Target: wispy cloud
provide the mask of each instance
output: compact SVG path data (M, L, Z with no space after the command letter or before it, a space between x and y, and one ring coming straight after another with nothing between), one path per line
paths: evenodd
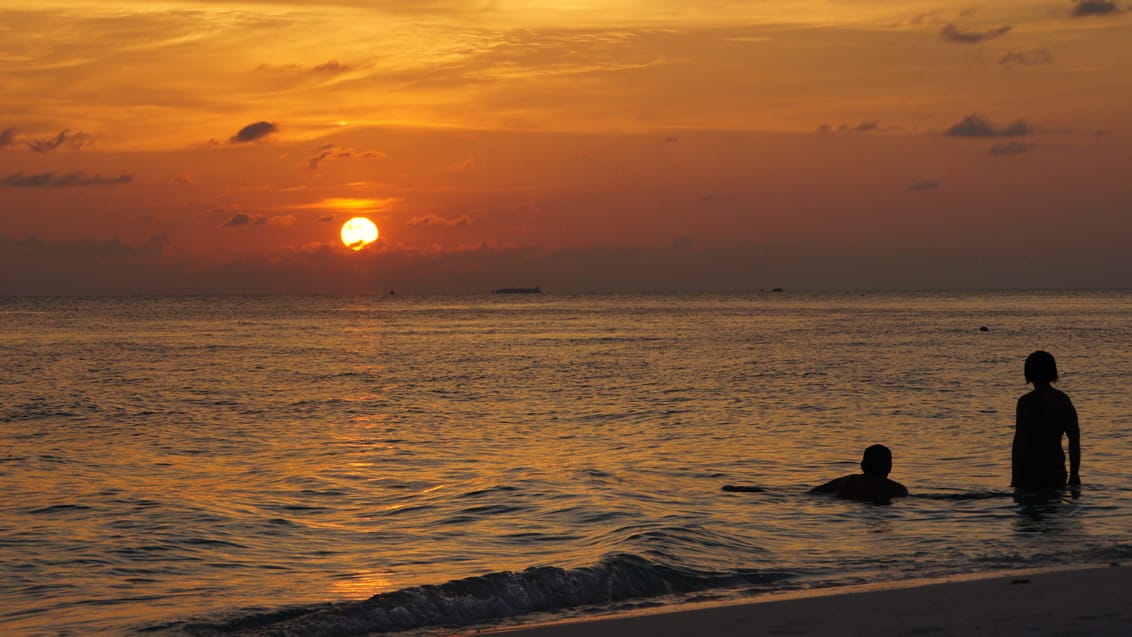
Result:
M284 227L293 226L297 219L291 214L266 216L258 215L252 215L245 213L236 213L219 227L225 228L235 228L255 226L263 226Z
M317 202L295 205L290 208L300 210L326 210L351 214L375 212L388 209L399 201L395 198L325 198Z
M234 228L242 227L246 226L265 225L267 221L266 217L256 217L243 213L238 213L233 216L227 221L221 225L221 227Z
M52 172L31 175L25 175L21 173L15 173L0 179L0 186L22 188L59 188L77 186L105 186L129 183L135 178L131 175L125 174L115 177L103 177L97 174L89 176L81 172L75 172L58 175Z
M317 169L320 163L326 160L335 159L348 159L352 158L369 159L382 158L386 157L385 153L378 151L361 151L351 148L342 147L335 144L325 144L317 149L316 154L309 159L309 167L313 170Z
M409 227L428 226L461 227L470 225L472 221L468 215L464 215L454 218L447 218L432 214L427 214L420 216L411 218L408 223Z
M1020 119L1002 128L997 127L979 114L969 114L961 121L950 127L943 135L950 137L972 137L976 138L997 137L1017 137L1029 135L1035 132L1033 127Z
M1077 0L1072 11L1072 16L1076 18L1094 16L1104 16L1125 12L1116 3L1108 0Z
M233 136L229 140L230 143L244 143L256 141L264 138L279 131L278 125L274 123L265 121L260 121L246 126L241 129Z
M1047 49L1034 49L1026 51L1012 51L1008 52L999 60L999 64L1010 66L1015 65L1029 66L1034 65L1048 64L1053 62L1053 56Z
M942 27L940 35L941 39L946 42L964 44L974 44L979 43L1002 36L1011 30L1012 26L1004 26L985 31L962 31L956 24L948 24Z
M884 132L894 130L894 127L881 127L879 120L866 120L854 125L852 124L841 124L836 127L827 123L818 127L818 134L866 133L877 132Z
M325 74L332 75L349 71L354 70L354 67L343 63L336 59L332 59L312 66L308 66L297 64L274 64L264 63L257 66L255 70L260 72L287 73L309 72L319 74Z
M52 151L62 147L69 148L75 150L81 149L84 145L90 141L91 136L82 132L72 132L69 130L64 130L52 138L26 141L28 148L36 152L44 153Z
M347 65L341 64L338 60L334 59L315 66L311 70L317 73L324 73L333 74L345 72L351 69L351 67Z
M38 255L52 260L63 259L90 259L99 261L161 255L170 241L166 234L160 233L152 236L140 245L131 245L117 238L99 240L61 241L52 241L31 237L19 241L0 236L0 251L7 255L17 254L34 256Z

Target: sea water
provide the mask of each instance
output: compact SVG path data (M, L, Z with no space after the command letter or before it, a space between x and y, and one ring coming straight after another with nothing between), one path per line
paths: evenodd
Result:
M1129 446L1132 292L822 293L787 292L744 295L489 295L466 297L277 298L0 298L0 629L4 635L267 634L347 635L390 630L437 632L800 589L1029 567L1107 563L1132 557L1132 450ZM1022 362L1036 348L1052 352L1081 417L1083 487L1034 498L1017 496L1007 485L1015 400L1025 391ZM862 449L875 442L889 445L895 456L894 474L914 495L882 506L808 494L809 487L856 470ZM724 493L724 484L759 487L761 492Z

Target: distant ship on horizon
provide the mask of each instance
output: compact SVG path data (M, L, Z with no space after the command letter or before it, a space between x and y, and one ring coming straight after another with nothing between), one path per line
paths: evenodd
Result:
M496 289L492 290L492 294L537 294L542 292L539 286L534 287L513 287Z

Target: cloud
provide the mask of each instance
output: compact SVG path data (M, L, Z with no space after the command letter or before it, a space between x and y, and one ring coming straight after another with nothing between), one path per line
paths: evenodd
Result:
M317 65L312 68L312 72L334 74L344 72L352 69L349 66L341 64L338 60L334 59L321 64Z
M220 227L227 227L232 228L255 225L263 225L267 223L267 219L264 217L255 217L242 213L237 213Z
M122 184L133 182L134 176L126 174L111 178L98 175L88 176L81 172L75 172L59 175L52 172L32 175L24 175L20 173L15 173L0 179L0 187L35 188L58 188L76 186L102 186Z
M847 124L841 124L835 128L829 124L822 124L818 129L818 134L866 133L875 132L884 132L894 130L894 127L882 127L878 120L866 120L855 125Z
M1012 51L1008 52L999 60L999 64L1006 65L1035 65L1048 64L1053 62L1053 56L1047 49L1035 49L1028 51Z
M335 197L331 198L324 198L316 202L292 205L288 208L299 210L316 210L340 212L347 214L360 214L377 212L387 210L400 200L396 198L367 198L345 197Z
M981 42L999 37L1010 31L1012 27L1005 26L981 32L972 32L962 31L954 24L948 24L941 28L940 38L946 42L965 44L981 43Z
M103 294L158 294L174 285L183 277L193 275L190 268L167 271L168 266L178 261L167 248L170 244L169 236L161 232L138 244L129 243L117 237L80 239L75 241L38 238L34 236L19 239L0 235L0 289L6 293L84 295L96 290Z
M15 138L16 128L8 128L0 132L0 148L15 144Z
M37 140L33 140L26 142L27 146L33 151L43 153L49 152L61 147L77 150L81 148L90 141L91 136L85 133L79 132L72 133L70 130L64 130L53 138Z
M160 256L169 242L169 237L164 232L152 236L140 245L135 246L128 244L117 238L97 240L82 240L75 242L61 242L47 241L33 236L18 241L0 237L0 244L6 253L21 253L25 256L33 256L37 255L56 260L74 258L103 260L126 259L135 257Z
M317 73L334 74L343 73L352 70L353 67L341 63L336 59L332 59L308 68L298 64L290 64L276 65L264 63L257 66L255 70L262 72L285 73L308 72Z
M979 114L969 114L963 120L949 128L943 135L950 137L974 137L978 138L989 137L1016 137L1029 135L1035 132L1033 127L1020 119L1003 128L997 128Z
M282 215L276 215L268 218L266 222L269 225L277 227L290 227L296 224L298 220L294 215L286 214Z
M472 221L468 215L462 215L456 218L446 218L433 214L426 214L426 215L414 217L408 221L409 227L428 226L462 227L471 225Z
M343 159L356 158L365 159L382 158L386 157L385 153L378 151L361 151L351 148L346 148L333 144L325 144L317 149L316 154L309 159L309 167L313 170L317 169L320 163L325 160L332 159Z
M243 127L238 133L229 139L229 143L245 143L259 140L279 131L279 128L277 124L265 121L260 121Z
M995 143L989 150L989 154L994 155L1013 155L1026 153L1035 148L1036 144L1012 141L1008 142Z
M1108 0L1077 0L1074 4L1072 16L1076 18L1092 16L1102 16L1124 12L1115 3Z
M907 191L920 192L918 191L937 190L940 186L939 182L935 181L918 181L907 187Z

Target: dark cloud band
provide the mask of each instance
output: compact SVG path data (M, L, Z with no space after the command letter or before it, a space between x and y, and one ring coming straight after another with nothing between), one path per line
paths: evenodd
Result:
M27 188L57 188L81 186L106 186L130 183L135 178L131 175L125 174L115 177L104 177L97 175L88 176L80 172L76 172L59 175L50 172L33 175L12 174L0 179L0 186L4 187Z
M37 140L33 140L26 142L27 146L32 150L36 152L44 153L52 151L62 147L78 150L90 141L91 137L87 134L82 132L72 132L69 130L64 130L53 138Z
M246 126L240 129L237 133L229 139L229 143L244 143L256 141L264 138L279 131L278 125L274 123L265 121L260 121Z
M965 44L973 44L996 38L1006 34L1011 30L1011 26L1005 26L990 30L981 32L969 31L962 31L954 24L947 24L942 28L940 36L945 42Z
M976 138L999 137L1019 137L1029 135L1035 132L1033 127L1020 119L1002 128L997 127L978 114L969 114L961 121L950 127L943 135L950 137L971 137Z
M1073 17L1104 16L1123 12L1117 4L1108 0L1078 0L1074 5L1072 13Z

